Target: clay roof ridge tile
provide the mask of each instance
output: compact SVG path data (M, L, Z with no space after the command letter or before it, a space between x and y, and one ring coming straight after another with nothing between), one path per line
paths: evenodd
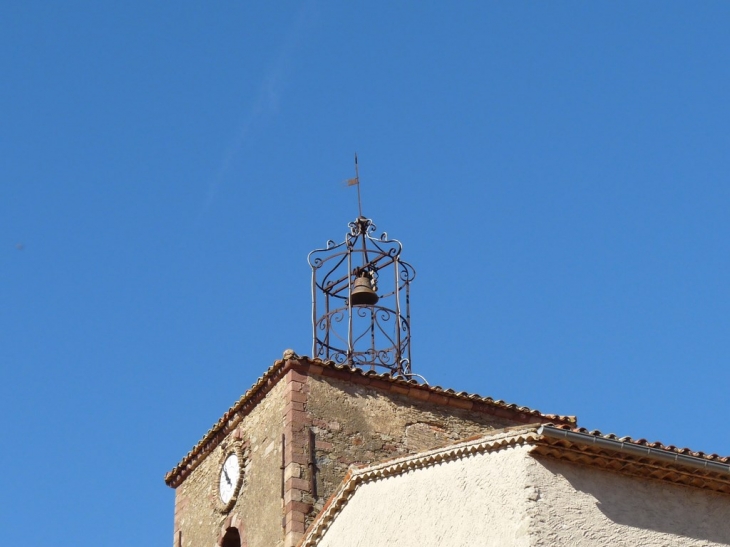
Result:
M652 448L664 448L664 445L660 442L657 441L653 442L647 442L647 446L648 446Z

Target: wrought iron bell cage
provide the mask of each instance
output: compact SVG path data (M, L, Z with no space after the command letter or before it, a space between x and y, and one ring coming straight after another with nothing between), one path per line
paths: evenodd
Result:
M353 366L386 369L393 375L412 376L411 364L410 285L415 277L415 269L400 258L402 246L398 240L389 239L385 231L379 238L373 237L376 227L370 219L361 216L348 225L349 231L344 241L338 244L331 240L327 242L326 248L312 251L308 257L312 272L312 300L313 356Z

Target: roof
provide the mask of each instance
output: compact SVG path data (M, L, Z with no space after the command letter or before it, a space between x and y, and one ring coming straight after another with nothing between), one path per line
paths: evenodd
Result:
M329 499L303 536L298 547L314 547L361 484L481 453L487 453L511 446L529 445L531 455L546 456L615 471L630 475L661 480L730 494L730 458L668 446L658 442L650 443L643 439L634 440L629 437L618 437L567 425L542 424L529 426L513 426L480 438L470 439L444 447L405 456L371 465L351 468L336 491Z
M365 385L383 391L393 392L422 401L459 408L480 411L527 423L541 423L552 422L573 427L578 423L575 417L551 414L544 414L537 410L463 391L459 392L401 377L322 360L296 356L289 359L277 360L208 431L202 438L165 477L165 482L175 489L185 478L240 422L291 368L307 374L339 379Z
M560 426L549 424L539 427L540 442L536 447L534 453L578 463L593 465L626 474L658 479L686 485L700 487L730 494L730 457L726 457L663 444L659 442L649 442L645 439L635 439L609 434L605 435L596 430L591 431L566 425Z
M643 438L639 439L633 439L629 436L619 437L612 433L608 434L604 434L597 430L589 430L585 428L572 427L568 425L545 424L546 429L566 431L598 439L616 441L627 445L631 445L668 452L680 456L690 456L697 459L726 464L730 464L730 457L720 455L713 453L708 454L701 451L694 451L689 448L679 448L673 445L665 445L659 441L650 442Z

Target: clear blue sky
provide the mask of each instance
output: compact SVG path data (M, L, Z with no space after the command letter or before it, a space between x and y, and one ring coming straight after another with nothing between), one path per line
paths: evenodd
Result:
M357 213L356 192L341 183L353 175L353 153L358 152L365 214L404 245L404 256L419 272L413 287L413 367L433 384L474 392L552 413L576 414L584 427L730 455L728 384L730 380L730 253L730 155L730 4L723 2L390 2L308 2L5 2L0 8L0 385L0 545L169 545L172 540L173 494L162 477L286 348L311 354L309 250L340 239Z

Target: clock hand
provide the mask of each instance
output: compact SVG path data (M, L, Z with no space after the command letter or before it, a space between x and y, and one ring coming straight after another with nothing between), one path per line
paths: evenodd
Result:
M225 477L225 478L229 485L233 484L232 483L232 482L224 466L223 470Z

